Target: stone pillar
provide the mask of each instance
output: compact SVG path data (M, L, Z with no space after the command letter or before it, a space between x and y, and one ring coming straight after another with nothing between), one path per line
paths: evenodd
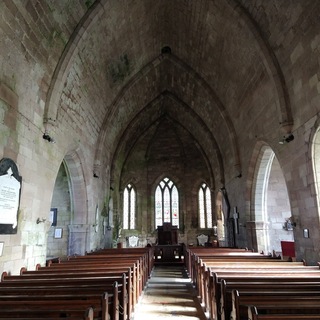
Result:
M75 224L71 225L68 225L69 233L68 254L69 256L76 255L84 255L87 250L88 252L88 241L89 225L85 224Z
M247 221L246 223L248 244L248 248L251 249L251 248L255 251L259 252L263 251L266 254L268 254L269 247L268 240L268 225L266 222L262 221Z

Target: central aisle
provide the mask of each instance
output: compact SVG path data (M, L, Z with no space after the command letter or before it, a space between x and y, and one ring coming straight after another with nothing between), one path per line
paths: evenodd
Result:
M133 319L136 320L153 320L171 318L169 319L190 320L207 320L205 315L198 300L190 279L187 276L183 267L181 266L166 266L155 266L150 278L147 286L136 308Z

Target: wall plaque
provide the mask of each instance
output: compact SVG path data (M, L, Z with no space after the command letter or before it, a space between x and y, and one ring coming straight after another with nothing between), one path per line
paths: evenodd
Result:
M13 234L17 233L18 220L18 216L20 200L21 188L21 183L22 179L19 173L16 165L13 160L7 158L3 158L0 162L0 234Z

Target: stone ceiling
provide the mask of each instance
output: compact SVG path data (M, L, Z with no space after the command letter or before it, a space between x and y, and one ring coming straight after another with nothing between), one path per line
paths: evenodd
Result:
M52 75L48 75L48 92L45 103L44 122L49 124L78 126L93 133L93 140L97 140L96 163L100 166L102 158L112 158L115 152L126 153L126 145L130 145L161 116L165 113L187 129L212 161L212 167L216 166L220 171L222 160L235 169L232 175L241 172L239 135L248 122L254 125L262 110L257 105L267 107L272 110L279 129L290 130L292 123L292 113L287 89L285 69L279 67L289 59L290 53L285 48L294 42L294 36L305 33L312 16L313 1L261 0L112 0L92 1L76 0L29 1L25 8L37 19L36 24L52 25L52 40L65 46L55 46L47 60L49 65L52 60ZM47 20L38 13L48 11Z

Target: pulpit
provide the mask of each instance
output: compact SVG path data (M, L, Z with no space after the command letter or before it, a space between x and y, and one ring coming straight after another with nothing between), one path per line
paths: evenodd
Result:
M158 244L161 245L173 245L178 244L178 231L177 226L172 226L172 224L170 223L163 223L163 226L158 226L157 231L158 229Z
M157 230L158 232L158 243L155 247L155 264L163 263L167 264L174 263L184 263L183 249L182 245L178 244L178 230L177 226L174 226L170 223L165 223L161 226L158 226Z

